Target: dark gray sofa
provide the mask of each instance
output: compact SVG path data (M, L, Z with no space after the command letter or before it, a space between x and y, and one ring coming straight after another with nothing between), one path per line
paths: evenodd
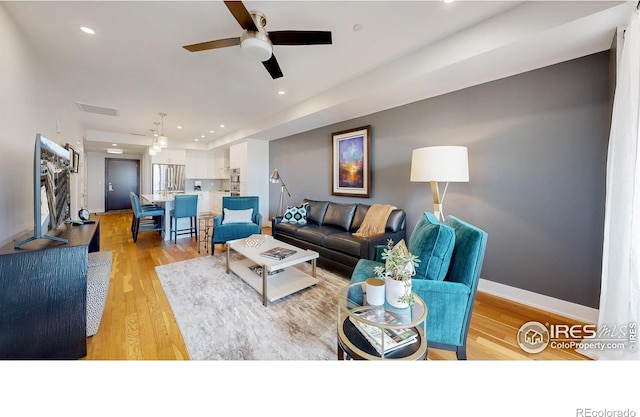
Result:
M376 260L376 245L385 245L389 238L396 242L406 238L406 214L404 210L398 209L393 210L388 218L385 233L367 238L353 236L360 226L370 205L356 203L348 204L341 204L328 201L320 201L304 199L302 203L308 203L307 216L307 224L303 225L283 223L281 217L277 217L272 220L272 235L277 239L301 248L315 251L319 253L318 265L350 277L353 270L359 259Z

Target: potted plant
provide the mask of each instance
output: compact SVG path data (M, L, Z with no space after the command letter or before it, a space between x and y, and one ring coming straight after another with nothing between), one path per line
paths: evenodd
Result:
M385 262L385 266L378 266L373 269L379 279L386 280L385 287L387 302L392 306L401 308L413 305L413 294L411 291L411 278L415 275L417 266L420 261L417 257L409 252L403 239L394 246L392 239L389 239L381 257Z

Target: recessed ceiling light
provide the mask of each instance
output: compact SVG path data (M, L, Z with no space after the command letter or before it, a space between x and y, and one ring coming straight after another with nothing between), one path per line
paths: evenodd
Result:
M223 124L221 124L220 127L223 128L226 126Z
M92 29L84 26L80 28L82 31L88 34L92 34L91 35L95 34L95 31Z
M194 138L194 141L198 142L200 140L198 138Z
M177 126L178 129L182 129L184 127L180 125Z
M115 143L114 143L111 145L115 147L118 145Z
M206 136L205 135L201 135L201 138L205 138Z
M210 130L209 133L215 133L215 131L214 130Z
M286 93L285 91L281 90L277 92L279 93L277 94L281 95L285 95Z

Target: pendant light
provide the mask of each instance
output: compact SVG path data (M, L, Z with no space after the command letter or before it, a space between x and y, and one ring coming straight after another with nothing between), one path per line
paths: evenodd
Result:
M161 115L162 121L162 127L161 134L158 138L158 142L160 147L163 148L167 148L168 146L168 139L164 134L164 117L167 115L164 113L158 113Z
M157 138L156 130L154 129L150 129L153 134L152 144L153 145L148 148L148 154L151 156L157 155L156 154L161 151L161 149L159 145L157 145L157 141L156 136ZM157 128L157 124L156 122L156 126Z

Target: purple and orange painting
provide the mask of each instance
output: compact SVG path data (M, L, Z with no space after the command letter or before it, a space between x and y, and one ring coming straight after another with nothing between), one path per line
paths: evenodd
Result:
M339 140L338 145L338 161L339 165L338 174L339 175L338 182L339 187L350 188L364 188L364 152L365 140L364 136L357 136L351 138Z

